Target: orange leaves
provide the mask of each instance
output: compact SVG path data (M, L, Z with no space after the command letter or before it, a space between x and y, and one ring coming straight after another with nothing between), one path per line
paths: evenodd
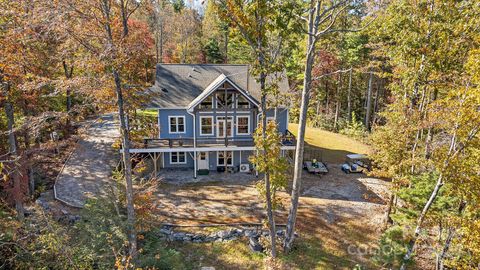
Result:
M155 198L152 191L151 192L148 188L134 195L134 202L136 217L136 228L140 231L145 231L151 228L155 219L154 212L155 206L154 202Z

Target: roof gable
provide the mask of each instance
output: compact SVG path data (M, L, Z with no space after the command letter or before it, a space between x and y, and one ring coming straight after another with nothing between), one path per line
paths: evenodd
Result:
M198 97L222 74L228 78L229 82L245 92L251 97L259 101L261 96L260 86L250 72L249 65L221 64L157 64L155 84L151 87L147 89L145 94L148 96L148 102L143 106L149 108L186 108ZM287 79L285 74L281 73L282 80L278 81L280 92L288 92L289 88ZM278 80L272 76L271 80Z
M239 87L233 82L224 74L223 73L220 75L209 85L207 87L203 92L188 105L187 110L191 111L206 98L215 91L224 83L227 82L231 84L231 85L251 102L256 106L258 107L259 105L258 101L254 98L247 92L241 88Z

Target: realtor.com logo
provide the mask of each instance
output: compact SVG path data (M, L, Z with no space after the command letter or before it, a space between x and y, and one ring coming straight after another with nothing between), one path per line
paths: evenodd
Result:
M358 246L351 244L350 244L347 249L348 254L351 255L369 255L386 254L397 255L396 252L400 254L398 250L394 250L392 247L386 246L379 247L375 247L363 246L365 245Z

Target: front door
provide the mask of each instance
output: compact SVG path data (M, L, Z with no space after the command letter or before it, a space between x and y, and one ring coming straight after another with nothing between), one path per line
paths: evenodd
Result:
M233 122L231 118L229 118L226 122L224 117L220 118L220 116L218 120L217 118L217 137L220 138L225 138L225 134L227 137L231 137L232 136L232 132Z
M209 167L209 163L208 152L199 152L198 155L198 170L207 169L208 171Z

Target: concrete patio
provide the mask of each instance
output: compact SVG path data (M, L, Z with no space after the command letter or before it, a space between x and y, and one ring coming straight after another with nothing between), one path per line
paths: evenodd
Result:
M161 182L175 185L179 185L195 183L209 183L218 182L236 184L246 184L256 180L260 179L260 174L258 177L254 174L237 172L238 173L228 173L222 172L210 171L208 175L198 175L195 180L194 175L193 169L161 169L157 175L157 179Z

